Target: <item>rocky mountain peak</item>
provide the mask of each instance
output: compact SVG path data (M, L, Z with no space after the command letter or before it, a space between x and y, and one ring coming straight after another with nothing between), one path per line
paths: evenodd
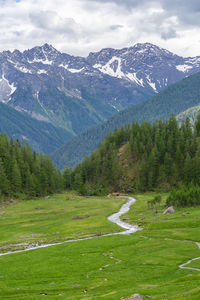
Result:
M68 116L70 113L68 110L73 108L77 115L77 109L81 110L81 118L84 117L89 106L90 111L96 114L90 125L103 120L107 117L124 108L132 104L138 103L160 91L171 84L199 71L200 71L200 57L188 58L183 58L155 45L148 43L139 43L132 46L120 49L106 48L98 52L91 52L86 58L73 56L57 51L52 45L45 43L44 45L35 47L21 52L18 49L13 52L7 51L0 53L0 101L41 120L46 120L62 127L69 126ZM79 128L79 120L75 120L77 121L76 127ZM75 131L71 126L69 130ZM63 114L63 107L65 111Z

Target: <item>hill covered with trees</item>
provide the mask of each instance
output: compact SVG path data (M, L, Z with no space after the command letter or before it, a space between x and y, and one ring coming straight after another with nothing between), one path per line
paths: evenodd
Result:
M19 141L24 141L28 142L35 151L45 153L50 153L54 151L59 147L65 142L72 137L72 134L68 131L62 128L56 128L53 124L46 122L37 120L28 115L18 111L8 106L3 103L0 103L0 133L4 133L11 138L21 140Z
M96 194L107 193L111 191L131 192L157 190L168 190L181 184L187 184L192 183L200 185L200 116L199 114L193 130L188 118L179 125L174 115L167 122L159 121L152 124L144 121L141 125L134 123L130 126L123 127L107 137L94 153L90 157L86 157L81 164L76 167L70 176L66 177L71 184L71 187L83 194ZM64 174L70 173L67 168Z
M17 196L21 194L25 194L29 197L39 196L43 196L63 189L63 177L59 170L56 169L51 160L48 156L34 152L29 145L24 143L20 144L18 140L13 141L8 138L5 134L0 134L0 197L9 196Z
M177 83L170 86L152 98L140 104L134 105L127 109L118 113L114 116L110 118L105 122L97 126L91 128L78 135L70 140L51 155L52 159L54 160L59 168L63 168L65 165L74 166L78 163L80 163L84 156L88 155L97 148L100 143L104 140L108 133L120 128L124 124L130 124L133 122L141 123L145 121L152 123L159 119L166 120L170 118L172 114L177 115L189 108L199 105L200 99L200 73L188 77Z

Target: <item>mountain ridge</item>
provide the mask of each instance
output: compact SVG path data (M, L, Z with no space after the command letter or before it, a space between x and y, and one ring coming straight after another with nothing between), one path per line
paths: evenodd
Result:
M56 50L53 46L46 44L29 49L22 52L15 50L13 52L7 51L0 53L0 101L12 107L17 110L22 111L37 119L52 123L55 126L65 128L73 134L76 134L83 130L100 123L113 115L117 112L133 104L140 103L171 84L184 78L200 70L200 57L190 57L184 58L157 46L149 43L139 43L133 46L120 49L107 48L103 49L98 52L91 52L87 57L73 56Z

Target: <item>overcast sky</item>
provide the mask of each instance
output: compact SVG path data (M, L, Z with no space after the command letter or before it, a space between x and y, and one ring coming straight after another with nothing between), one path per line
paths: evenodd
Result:
M98 51L103 48L108 47L119 48L131 46L139 42L150 42L183 56L200 56L200 0L0 0L0 51L18 49L22 50L46 43L51 44L60 51L75 55L85 56L92 51Z

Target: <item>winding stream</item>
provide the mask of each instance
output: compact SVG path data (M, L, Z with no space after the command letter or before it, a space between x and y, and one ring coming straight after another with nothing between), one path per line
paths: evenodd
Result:
M139 230L142 230L136 225L132 225L128 223L124 222L120 220L120 216L121 216L129 211L131 205L133 205L136 201L136 199L132 197L121 197L124 198L128 198L128 201L124 204L123 204L118 212L113 214L107 218L110 221L118 225L122 228L126 229L125 231L95 236L85 238L69 240L64 241L50 244L37 245L37 243L35 246L20 250L13 251L9 251L4 253L0 253L0 256L17 253L25 252L27 251L39 249L62 244L67 243L80 241L87 240L99 237L102 237L116 235L124 235L133 233Z
M124 204L123 204L118 212L111 215L107 218L110 222L112 222L116 224L125 230L120 232L112 233L101 235L84 238L69 240L64 241L55 243L39 245L36 244L35 246L20 250L15 251L11 251L3 253L0 253L0 256L17 253L25 252L27 251L39 249L62 244L92 239L94 238L101 237L117 235L127 235L135 232L142 229L137 226L138 225L133 225L126 222L120 220L121 216L129 211L132 204L133 205L136 201L136 199L132 197L124 197L122 198L127 198L129 200ZM199 260L200 258L200 257L199 257L188 260L186 263L179 265L179 268L184 269L186 269L200 271L200 269L196 268L189 267L186 265L188 265L193 261ZM200 250L200 243L196 242L195 243L198 247Z
M196 268L189 267L185 267L193 261L199 260L200 258L200 257L196 257L198 258L194 258L187 261L186 263L179 265L179 268L183 269L187 269L192 270L200 271L200 269ZM200 247L200 243L196 242L195 243L198 247L199 249Z

